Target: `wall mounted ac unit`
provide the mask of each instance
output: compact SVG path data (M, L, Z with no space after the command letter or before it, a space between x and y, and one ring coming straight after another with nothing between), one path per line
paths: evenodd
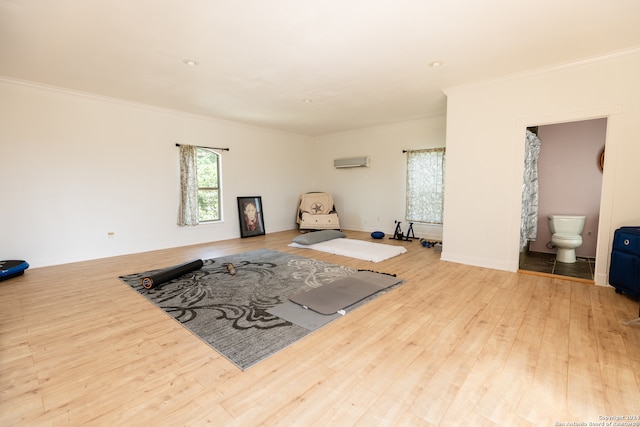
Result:
M360 156L358 157L335 159L334 162L334 168L348 168L365 167L369 167L370 163L370 156Z

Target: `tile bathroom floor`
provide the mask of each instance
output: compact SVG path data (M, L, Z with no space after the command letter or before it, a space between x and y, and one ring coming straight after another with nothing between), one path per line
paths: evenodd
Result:
M590 258L578 257L576 263L567 263L557 262L555 254L551 253L530 252L530 251L525 254L520 254L520 262L519 269L524 270L531 271L590 280L594 280L595 258Z

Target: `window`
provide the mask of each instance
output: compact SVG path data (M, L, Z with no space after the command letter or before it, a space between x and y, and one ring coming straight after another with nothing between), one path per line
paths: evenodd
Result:
M434 224L443 224L444 190L445 154L445 148L430 149L408 151L407 156L406 213L406 220Z
M210 149L202 148L197 148L197 167L198 219L200 222L213 221L218 221L221 219L220 198L220 180L219 155Z

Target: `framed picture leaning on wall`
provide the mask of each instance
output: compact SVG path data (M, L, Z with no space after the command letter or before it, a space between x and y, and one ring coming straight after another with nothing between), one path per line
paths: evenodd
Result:
M259 196L255 196L251 197L237 197L240 228L240 232L242 238L265 234L261 197Z

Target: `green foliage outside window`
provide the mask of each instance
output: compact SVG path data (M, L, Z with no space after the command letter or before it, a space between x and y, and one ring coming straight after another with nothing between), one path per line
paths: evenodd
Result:
M213 151L207 149L197 148L197 167L198 189L199 221L203 222L220 220L220 188L219 184L220 180L219 171L219 156Z

